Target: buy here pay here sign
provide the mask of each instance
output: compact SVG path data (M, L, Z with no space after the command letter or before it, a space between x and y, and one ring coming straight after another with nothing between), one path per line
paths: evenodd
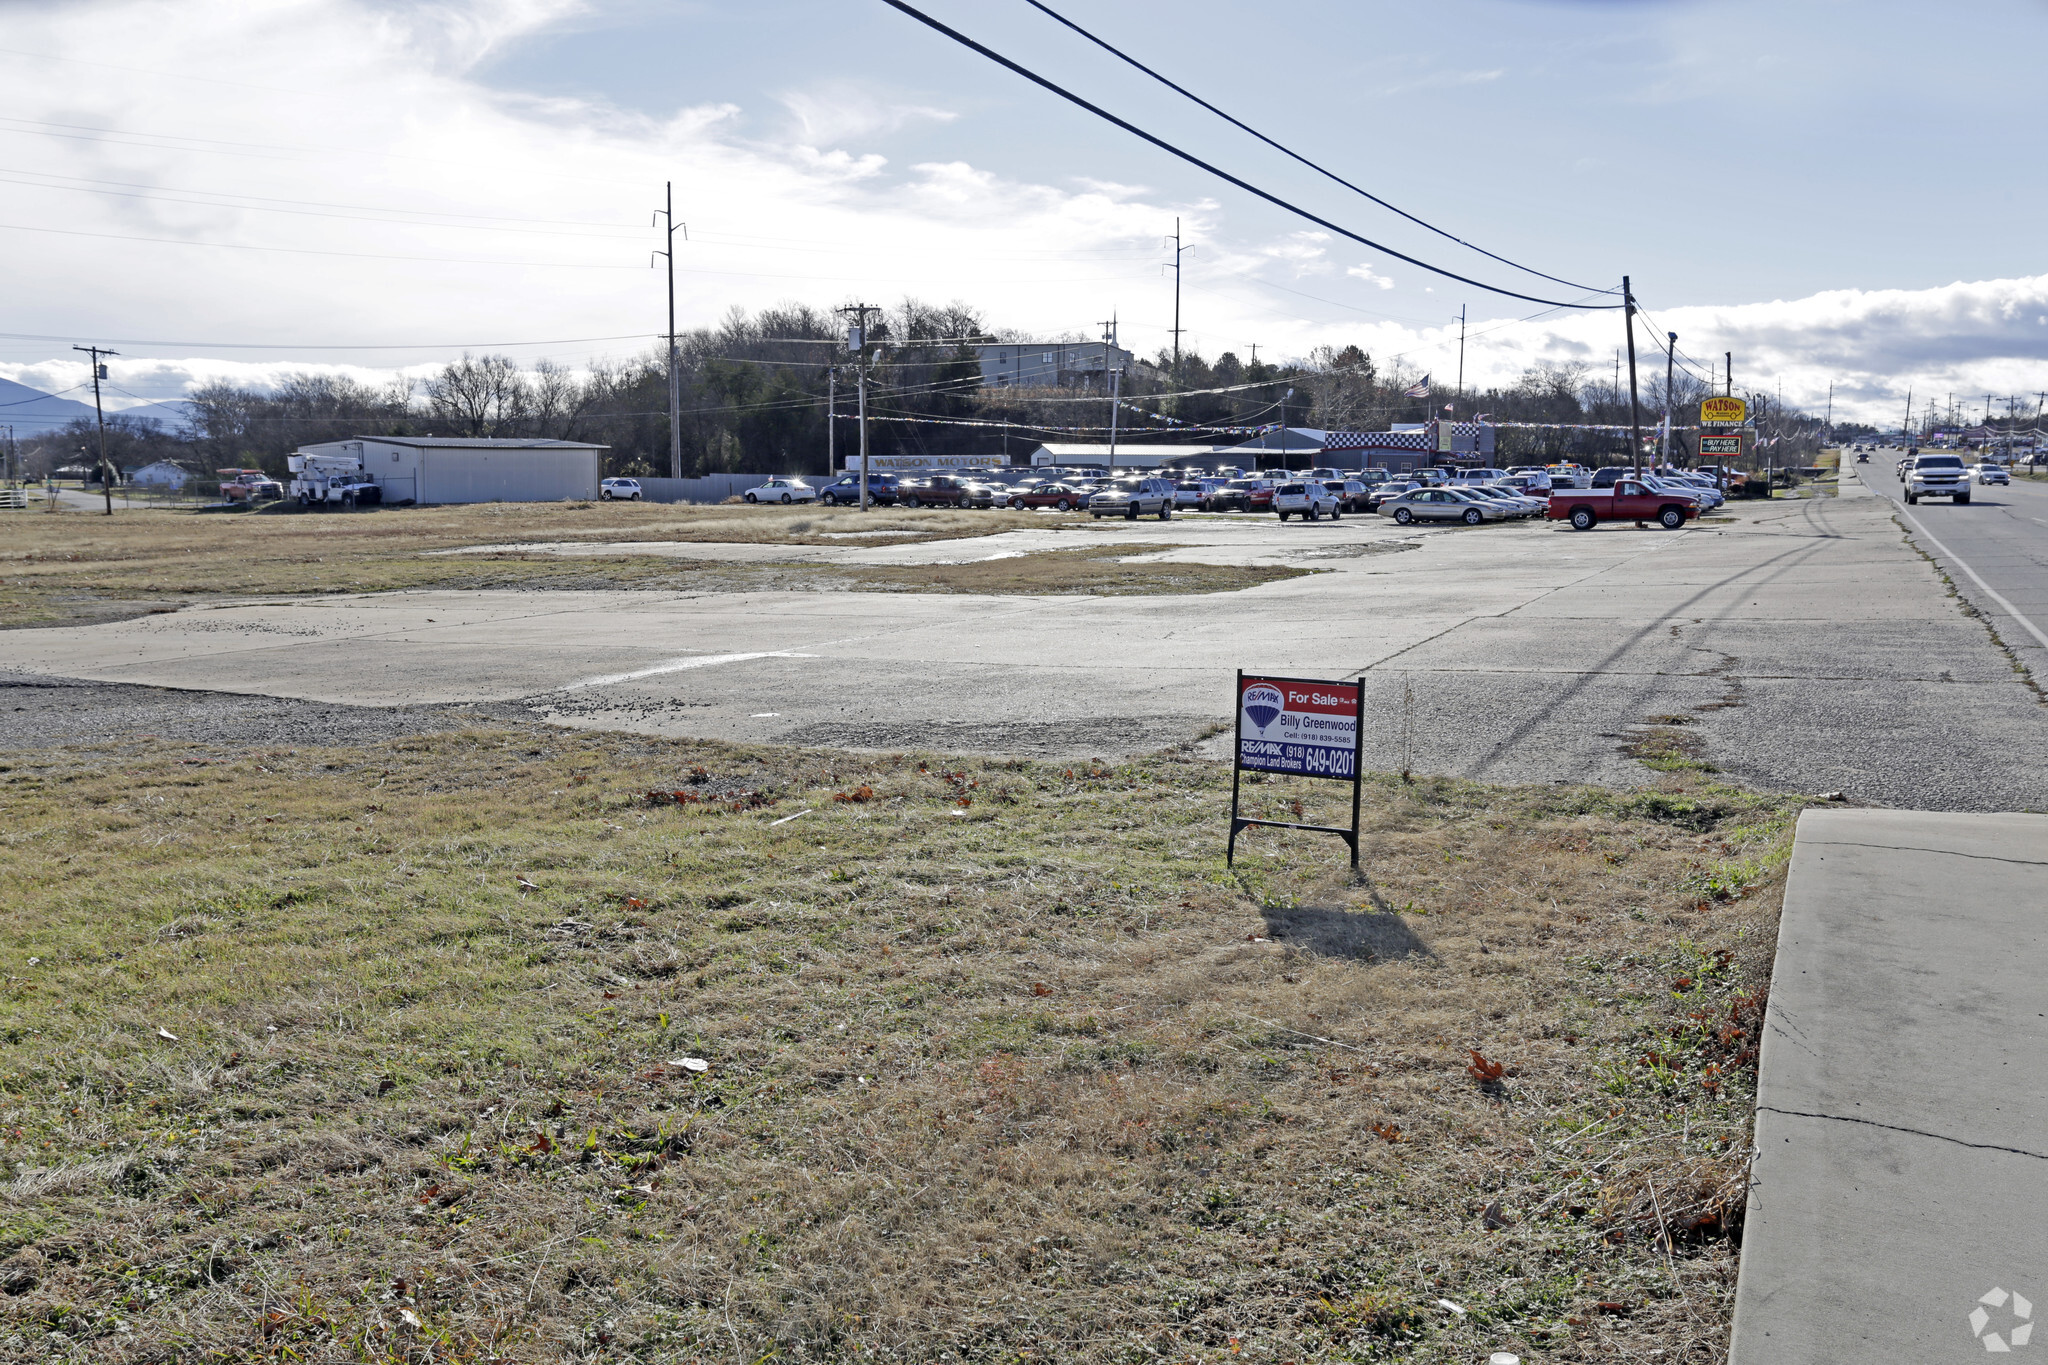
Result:
M1248 676L1241 676L1237 724L1238 762L1240 768L1305 776L1352 779L1356 772L1360 698L1357 684Z

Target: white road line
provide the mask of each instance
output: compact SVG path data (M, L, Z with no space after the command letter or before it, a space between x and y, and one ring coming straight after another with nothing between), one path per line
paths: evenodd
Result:
M1979 574L1932 535L1921 521L1905 508L1904 504L1898 504L1901 515L1911 522L1937 551L1960 568L1981 588L1988 597L2035 638L2044 648L2048 648L2048 636L1984 580Z
M578 690L583 688L604 686L662 674L728 663L765 658L814 658L818 656L811 654L786 651L761 651L708 656L694 656L669 661L634 671L585 679L562 687L558 691Z

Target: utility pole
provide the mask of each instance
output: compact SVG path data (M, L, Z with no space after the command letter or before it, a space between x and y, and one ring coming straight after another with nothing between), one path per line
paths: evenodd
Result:
M1633 319L1636 309L1633 303L1629 277L1624 276L1623 289L1625 308L1625 325L1630 383L1630 405L1632 440L1632 463L1635 475L1641 477L1641 459L1640 418L1637 385L1637 371L1636 354L1633 339Z
M1175 274L1174 309L1174 321L1172 329L1172 381L1176 391L1181 386L1181 376L1180 341L1183 330L1181 326L1181 285L1182 269L1181 256L1188 248L1181 245L1181 221L1177 216L1175 232L1171 239L1174 245L1174 257L1172 267Z
M680 374L676 333L673 247L674 235L680 229L687 242L687 224L677 224L673 214L672 182L665 182L666 192L665 207L655 215L665 220L665 249L655 253L667 257L667 287L668 309L667 352L668 370L670 478L680 479L682 474L680 419Z
M101 361L101 356L116 356L118 352L94 346L75 346L71 349L88 353L91 359L99 442L99 465L105 503L105 515L111 516L111 469L106 452L106 433L100 386L101 380L107 376L107 366Z
M842 315L854 314L856 319L848 331L848 349L856 353L856 370L858 393L858 424L860 475L860 506L863 511L870 510L869 479L869 435L867 419L867 402L869 354L866 348L868 333L866 318L870 312L880 313L880 307L859 303L836 310Z
M828 365L827 460L826 478L828 482L836 470L836 383L837 365Z
M1909 384L1909 390L1906 402L1906 414L1902 421L1902 443L1911 446L1911 438L1910 431L1912 398L1913 390Z
M1732 352L1728 352L1723 354L1726 367L1724 390L1724 396L1732 397Z
M1831 436L1832 428L1832 392L1835 385L1831 380L1827 403L1826 416L1824 423L1824 430L1827 436Z
M1673 440L1673 428L1675 409L1673 399L1673 390L1675 359L1675 348L1678 334L1674 331L1667 333L1667 377L1664 396L1664 427L1662 447L1662 461L1665 466L1670 466Z
M1456 422L1457 412L1462 403L1462 381L1464 365L1466 332L1466 305L1461 304L1460 325L1460 338L1457 383L1451 413L1454 427Z
M1117 323L1114 313L1112 319L1103 323L1103 356L1105 385L1110 401L1109 426L1109 443L1107 472L1113 476L1115 468L1119 385L1118 380L1119 376L1113 365L1112 352L1116 345Z

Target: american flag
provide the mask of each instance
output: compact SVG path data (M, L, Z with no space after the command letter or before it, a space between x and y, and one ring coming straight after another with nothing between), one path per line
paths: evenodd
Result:
M1403 391L1403 396L1409 398L1428 398L1430 394L1431 376L1426 374L1420 382Z

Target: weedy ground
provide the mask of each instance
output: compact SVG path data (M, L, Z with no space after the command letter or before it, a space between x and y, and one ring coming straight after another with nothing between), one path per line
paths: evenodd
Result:
M1655 790L1521 789L1373 776L1364 789L1365 877L1352 878L1333 839L1253 830L1223 862L1229 774L1183 748L1111 767L747 748L540 729L455 732L357 748L235 751L152 742L0 759L0 1133L13 1178L0 1218L0 1355L78 1361L1463 1361L1510 1349L1532 1362L1723 1359L1752 1112L1754 1048L1795 804L1668 773ZM1349 788L1247 781L1247 808L1289 820L1343 814Z
M255 510L118 510L113 517L73 509L0 512L7 534L0 550L0 626L63 624L130 616L186 602L233 596L379 591L423 587L656 587L705 567L655 559L576 561L520 553L523 543L667 541L807 545L888 545L1086 524L1086 520L1049 513L928 509L825 510L805 508L660 505L602 502L370 509L347 513L303 511L294 504L272 504ZM512 547L498 556L438 556L433 551L488 544Z

